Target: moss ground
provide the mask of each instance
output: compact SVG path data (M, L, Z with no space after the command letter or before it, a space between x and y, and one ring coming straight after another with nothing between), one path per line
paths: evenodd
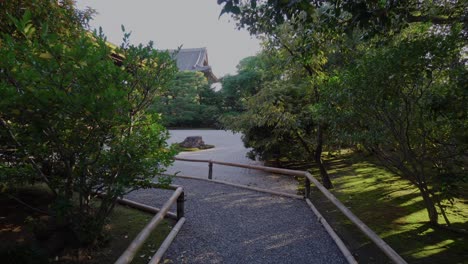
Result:
M414 186L380 166L369 157L350 153L337 157L329 158L326 162L335 187L332 191L339 199L410 263L468 263L468 236L439 228L435 228L427 223L428 218L418 191ZM313 189L312 200L324 216L337 231L361 263L385 263L389 260L367 239L336 208L321 195L319 190ZM453 206L448 207L447 214L453 226L462 229L468 230L468 203L466 198L456 199ZM313 171L314 175L318 175L318 171ZM440 222L444 222L441 217Z

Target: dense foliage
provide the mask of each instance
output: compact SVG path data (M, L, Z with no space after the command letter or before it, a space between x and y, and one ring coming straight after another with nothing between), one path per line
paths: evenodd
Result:
M258 92L263 82L274 76L271 72L266 72L273 69L266 64L272 64L274 60L269 60L260 55L245 58L238 63L236 75L228 75L222 78L222 84L221 97L223 101L224 114L228 113L235 114L244 111L244 104L250 97Z
M368 51L352 65L338 74L330 82L329 98L336 122L347 122L347 126L337 129L337 135L344 141L363 144L368 150L379 158L386 167L412 182L420 190L432 222L437 223L437 212L433 204L439 205L441 214L445 217L441 200L456 197L459 183L465 180L466 154L468 150L466 132L468 128L467 115L467 101L466 78L468 72L466 66L459 56L462 48L458 39L459 31L454 27L451 32L437 33L425 32L421 33L413 32L410 39L406 37L393 43Z
M218 118L220 114L221 98L210 86L205 76L200 72L183 71L176 74L174 80L169 83L168 88L155 102L152 107L152 110L161 114L165 126L172 127L212 127L216 126Z
M431 223L438 224L438 216L442 215L449 226L449 220L444 213L445 203L460 194L458 186L467 179L468 141L466 136L468 108L467 104L466 1L259 1L221 0L223 11L232 13L238 22L238 26L246 28L253 34L261 35L267 48L262 52L281 61L282 68L274 67L265 68L264 72L273 72L279 78L274 82L264 82L258 85L253 96L243 104L243 114L225 124L245 133L244 141L262 158L291 157L291 153L302 149L302 157L313 157L321 171L323 182L331 188L321 157L323 148L330 150L341 147L363 148L379 158L386 167L414 184L421 192Z
M72 1L41 1L37 0L30 3L18 2L1 15L2 30L0 41L0 162L0 183L3 189L13 188L19 184L42 182L48 185L56 197L51 213L62 226L72 229L81 243L92 243L100 235L106 218L112 210L117 198L132 190L147 187L152 178L170 164L174 153L166 144L168 135L157 116L148 114L147 109L157 95L164 92L176 69L169 54L156 51L151 44L136 46L128 45L128 33L119 48L113 49L107 43L102 33L86 31L81 14L75 11ZM94 202L97 192L105 194L99 203Z

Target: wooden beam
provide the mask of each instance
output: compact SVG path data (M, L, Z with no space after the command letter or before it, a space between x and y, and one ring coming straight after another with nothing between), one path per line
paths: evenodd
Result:
M175 203L178 198L183 192L183 188L179 187L174 192L167 202L163 206L161 209L150 221L131 243L127 249L124 252L115 263L118 264L127 264L131 262L140 248L142 247L144 243L151 233L163 219L169 210L171 206Z
M305 172L303 171L284 169L277 168L264 166L252 165L235 163L225 162L210 160L199 160L195 159L179 158L176 157L175 160L192 162L207 163L211 163L221 165L234 167L238 167L252 169L280 174L294 176L301 176L303 177Z
M317 217L317 220L323 225L327 232L331 237L348 262L350 264L356 264L358 263L354 258L349 250L338 235L336 233L326 220L320 213L317 209L307 197L306 201L309 206L314 213Z
M343 204L329 191L317 180L313 177L310 173L306 172L305 175L310 181L314 183L319 190L346 216L370 239L393 261L400 264L407 263L400 255L396 252L383 240L372 230L353 213Z
M184 223L185 223L186 219L185 217L182 217L177 223L163 242L156 253L148 263L149 264L159 264L163 256L179 232Z
M130 207L138 209L149 213L156 214L161 211L161 209L147 205L130 200L123 198L121 199L117 199L117 202L120 204L126 205ZM169 212L165 215L169 218L177 220L177 216L175 213Z
M205 181L221 184L246 189L259 192L271 194L286 197L303 200L305 198L302 196L288 193L269 190L260 188L254 187L238 184L236 184L224 181L218 180L213 180L191 176L179 175L174 176L176 177L189 179Z

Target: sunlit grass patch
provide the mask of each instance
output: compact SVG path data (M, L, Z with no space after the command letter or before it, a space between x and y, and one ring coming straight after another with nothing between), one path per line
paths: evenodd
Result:
M458 234L444 229L435 228L428 224L428 216L417 188L407 181L387 170L370 157L349 153L348 154L326 159L328 170L335 187L332 191L337 197L341 201L410 263L465 263L468 258L468 241L465 235ZM354 252L358 253L361 263L387 261L381 255L372 253L379 250L370 242L331 204L327 201L314 188L313 201ZM456 199L454 205L447 208L447 214L454 227L468 230L468 207L466 197L462 199ZM313 174L318 178L318 170L312 169ZM443 223L442 216L439 221Z

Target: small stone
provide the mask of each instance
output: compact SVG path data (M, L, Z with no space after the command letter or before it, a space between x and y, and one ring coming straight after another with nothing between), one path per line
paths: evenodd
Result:
M180 144L181 147L188 148L199 148L204 146L205 144L201 136L188 136L190 137L186 137L186 139L182 142Z

